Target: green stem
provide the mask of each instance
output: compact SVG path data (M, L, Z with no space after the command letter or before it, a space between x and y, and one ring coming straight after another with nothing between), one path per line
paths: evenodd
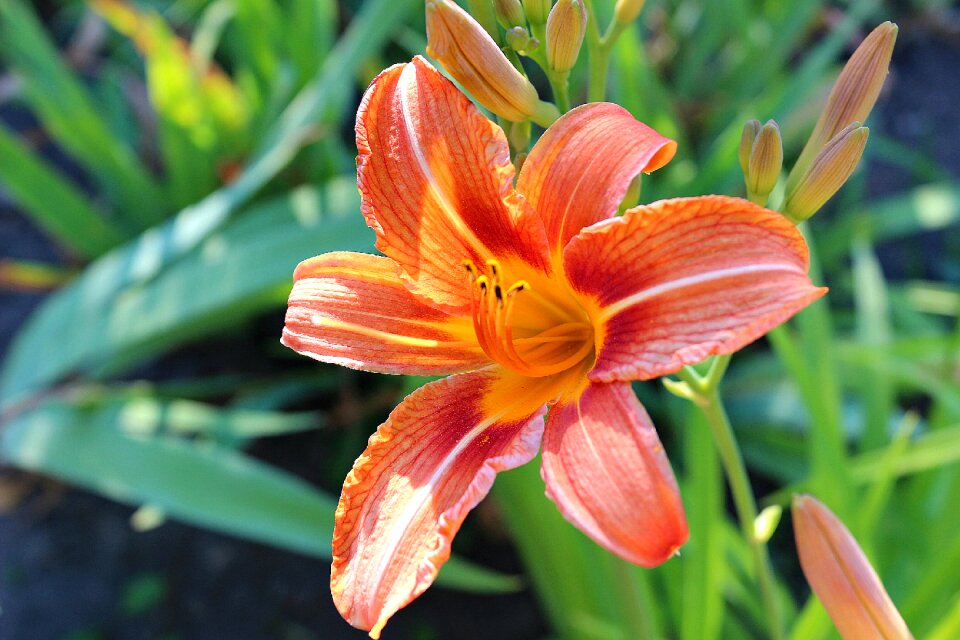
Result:
M561 114L563 114L570 110L569 85L568 81L569 73L549 73L548 77L553 93L554 100Z
M600 35L596 16L590 0L583 0L588 13L588 21L593 25L588 30L586 35L589 58L588 100L592 102L603 101L605 98L610 57L614 45L626 26L614 20L608 26L604 34Z
M753 555L758 585L768 618L771 638L778 640L784 638L781 611L776 593L774 576L768 551L764 543L758 540L755 534L755 523L758 511L744 462L718 389L731 357L730 355L721 355L714 359L706 376L702 377L693 369L688 367L677 373L694 393L693 400L704 414L710 426L730 487L742 531L750 546Z
M538 104L537 111L529 117L533 122L545 129L555 122L559 118L561 114L556 106L552 103L542 101Z
M591 0L584 0L584 7L588 16L588 25L585 37L588 56L588 102L603 101L605 94L609 53L602 44L602 39L598 22L598 16Z
M707 397L707 404L701 407L711 426L721 459L726 472L743 533L749 542L754 558L758 583L768 618L772 638L778 640L783 638L783 632L779 602L775 591L775 583L768 550L765 545L756 539L755 530L755 523L758 513L746 469L728 418L718 392L715 388Z
M545 52L545 48L543 46L524 54L530 58L543 70L549 81L553 94L553 99L561 115L569 111L570 105L568 84L569 72L563 73L554 72L548 64ZM531 35L542 43L546 41L545 25L530 24Z
M613 592L616 596L623 630L627 632L627 637L637 640L652 640L658 637L653 621L647 616L648 606L637 606L641 603L648 604L645 594L641 592L633 566L616 557L605 555L610 562L609 572L615 581L615 588Z
M527 77L527 73L523 66L519 56L513 49L507 47L502 49L504 53L507 58L520 73L525 77Z
M588 102L599 102L605 100L608 69L609 65L609 50L605 47L601 46L589 52L589 57L588 70L589 74L588 83Z

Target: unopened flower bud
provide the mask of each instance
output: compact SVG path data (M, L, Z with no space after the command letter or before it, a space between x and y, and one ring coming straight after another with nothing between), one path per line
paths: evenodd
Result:
M517 26L525 27L526 23L525 15L520 0L493 0L494 9L498 20L505 30Z
M540 101L536 90L526 77L513 66L490 36L474 19L451 0L426 0L427 53L433 57L481 104L496 114L510 121L519 122L529 118L545 127L559 116L554 106Z
M863 153L870 130L856 122L841 131L826 144L792 190L788 192L782 212L794 222L798 223L812 216L837 192L854 171Z
M548 65L555 71L561 73L569 72L576 63L586 30L587 20L587 14L581 0L558 0L548 16L546 28L546 50Z
M745 123L743 129L739 147L739 162L745 179L748 174L749 159L752 152L754 142L761 129L761 123L755 119L751 119Z
M909 640L913 638L902 617L891 600L878 576L854 538L840 520L825 506L811 496L799 495L793 498L792 511L796 543L802 569L812 589L824 606L844 640L873 640L879 638L890 640Z
M622 25L627 25L633 22L640 14L645 4L645 0L617 0L614 9L614 20Z
M527 55L539 48L540 41L530 35L526 28L520 26L516 26L506 31L506 43L513 49L519 53Z
M775 532L781 520L783 509L780 505L775 505L766 506L758 515L754 521L753 526L753 537L755 541L761 544L766 544L771 538Z
M844 67L832 89L826 105L809 139L788 178L787 189L791 190L824 145L852 122L865 122L875 104L887 75L890 61L898 30L898 26L890 22L885 22L874 29L855 51Z
M467 0L467 8L470 15L484 28L494 41L500 44L500 32L492 0Z
M753 143L745 176L748 198L757 204L765 205L770 193L776 185L782 167L783 157L782 141L778 126L773 120L769 120L760 130Z
M532 24L539 25L543 25L547 22L548 16L551 10L552 0L522 0L522 4L528 21Z

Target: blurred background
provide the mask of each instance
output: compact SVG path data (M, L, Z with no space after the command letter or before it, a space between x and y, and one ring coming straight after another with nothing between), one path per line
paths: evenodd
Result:
M373 237L358 212L352 126L361 92L380 69L425 51L421 0L223 0L40 2L0 0L0 639L95 638L363 638L337 615L329 595L329 543L339 486L369 435L397 402L423 380L369 375L316 363L283 348L278 341L293 268L302 259L331 250L373 251ZM790 160L796 157L843 62L871 28L887 19L901 27L889 77L873 116L866 156L854 178L809 225L821 281L832 293L811 319L798 318L774 350L763 340L735 358L723 390L760 498L779 505L804 484L825 422L843 438L848 514L917 637L960 637L960 586L956 507L960 494L960 13L949 1L650 0L612 53L608 97L681 144L675 162L643 182L642 200L711 193L744 194L736 152L744 120L777 118ZM424 640L455 638L635 637L601 625L570 632L548 586L550 575L522 533L541 507L506 513L494 496L468 517L440 584L391 621L385 638ZM743 637L762 628L736 542L704 550L694 539L688 555L711 571L697 582L707 595L685 592L678 567L632 577L663 610L655 628L665 638ZM689 408L654 382L635 387L654 418L683 486L692 528L732 522L708 435ZM807 595L786 521L771 541L774 561L794 618ZM582 63L571 78L575 103L585 100ZM597 597L624 585L578 586ZM607 17L614 3L598 0L598 12ZM804 363L788 358L791 338ZM530 71L545 97L549 86ZM708 623L684 623L694 612Z

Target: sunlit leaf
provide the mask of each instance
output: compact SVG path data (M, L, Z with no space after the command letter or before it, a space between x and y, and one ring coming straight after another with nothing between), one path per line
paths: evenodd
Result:
M99 188L116 203L116 215L133 229L144 228L158 221L169 212L163 209L163 200L155 182L132 150L114 137L100 112L79 80L67 67L28 4L19 0L0 0L0 50L5 60L22 79L24 91L30 105L59 145L82 164L96 178Z
M118 415L108 407L77 406L64 399L52 399L6 422L0 436L0 453L5 461L26 469L53 475L111 498L133 505L148 503L179 520L321 558L329 558L336 500L298 478L230 448L155 435L127 433L114 422ZM491 593L514 591L520 586L517 579L452 557L440 575L437 582L461 589Z
M348 178L321 189L306 188L253 207L147 283L129 283L117 289L110 285L129 277L130 272L162 261L164 247L175 242L179 230L176 220L149 233L139 241L98 261L73 283L45 301L20 332L3 365L0 381L0 396L5 403L71 374L114 371L179 343L234 325L265 309L282 305L289 291L294 266L301 260L328 250L371 250L373 237L361 217L354 179Z

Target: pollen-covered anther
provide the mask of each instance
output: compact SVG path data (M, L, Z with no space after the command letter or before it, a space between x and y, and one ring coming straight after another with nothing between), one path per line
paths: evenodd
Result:
M517 323L516 318L518 294L533 291L527 280L518 280L505 287L504 271L497 259L486 260L486 273L480 274L474 263L465 259L463 263L470 280L473 323L477 339L484 352L494 360L513 371L532 377L542 377L563 371L582 361L593 350L593 331L591 326L584 322L545 323L543 327L531 319L552 318L548 311L537 309L539 298L530 299L523 316L526 323Z

